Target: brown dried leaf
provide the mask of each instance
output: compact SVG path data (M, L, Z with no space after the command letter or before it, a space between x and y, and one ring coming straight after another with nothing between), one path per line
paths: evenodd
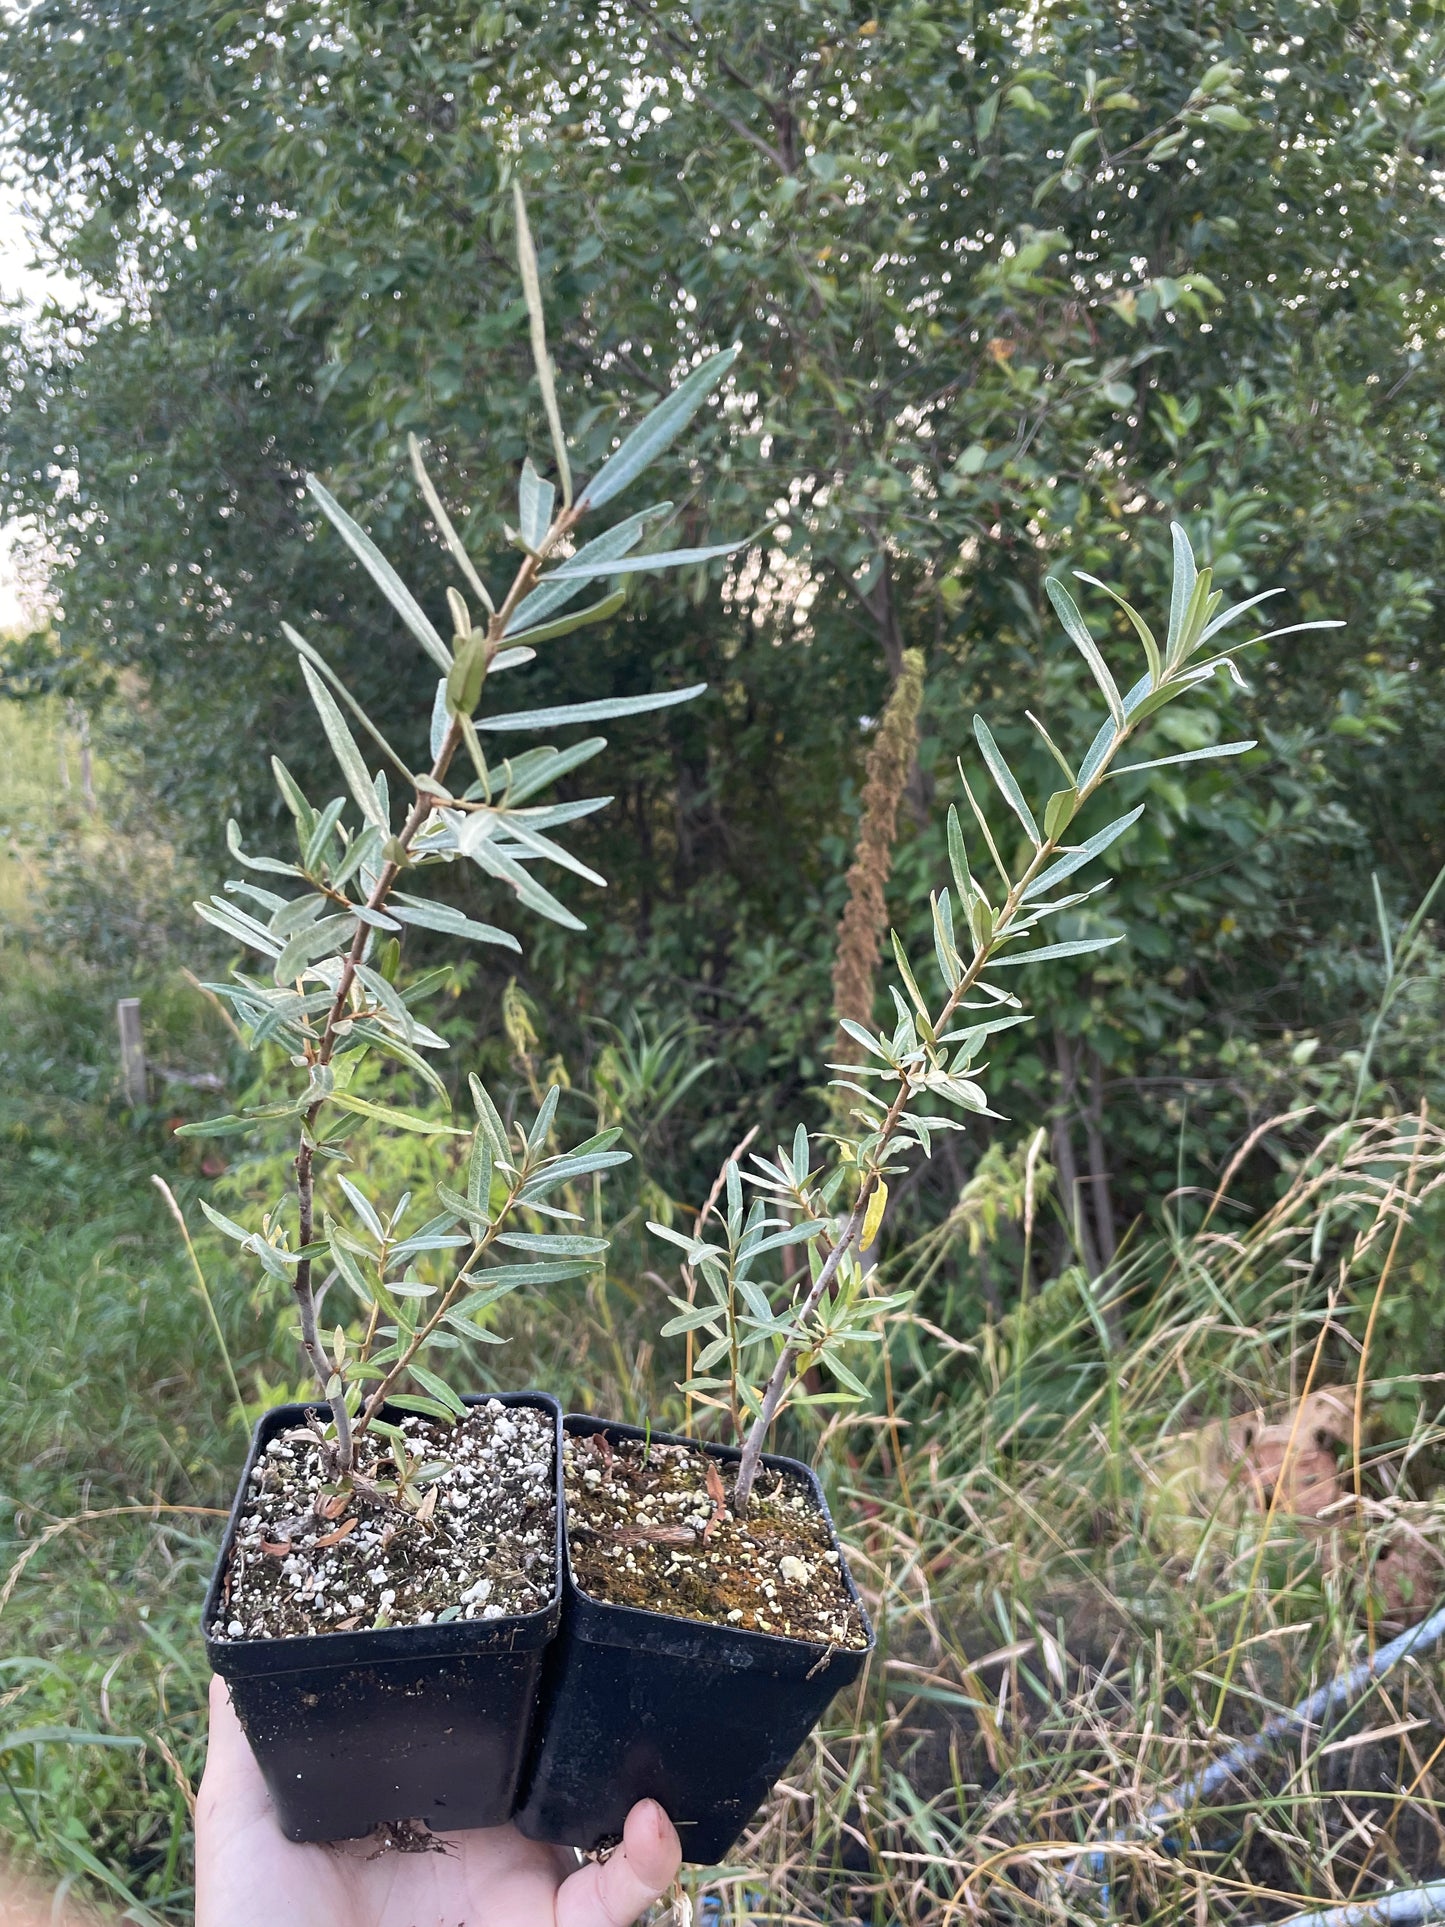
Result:
M350 1503L352 1495L350 1491L344 1491L318 1503L316 1509L320 1517L329 1521L335 1520L343 1514Z
M439 1487L434 1483L427 1490L416 1509L415 1517L418 1522L424 1524L430 1521L437 1508Z
M708 1493L713 1503L713 1512L702 1533L702 1543L706 1546L719 1523L726 1517L727 1508L725 1488L719 1467L713 1459L707 1458L705 1475Z
M620 1545L647 1544L672 1545L690 1545L697 1542L697 1536L692 1529L684 1526L628 1526L614 1529L612 1535L614 1542Z
M315 1542L316 1549L324 1549L338 1544L357 1528L358 1520L354 1515L332 1532L318 1538Z
M284 1558L290 1555L293 1550L293 1546L289 1540L275 1541L260 1539L258 1548L264 1553L277 1558Z

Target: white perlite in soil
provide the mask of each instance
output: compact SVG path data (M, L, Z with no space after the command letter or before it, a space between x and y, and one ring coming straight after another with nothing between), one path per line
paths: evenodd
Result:
M256 1464L211 1635L236 1640L504 1617L539 1610L555 1589L555 1435L553 1419L543 1411L489 1400L453 1427L415 1415L401 1421L412 1462L446 1465L435 1485L416 1488L422 1509L414 1514L373 1489L376 1482L392 1482L396 1471L385 1439L350 1487L327 1477L319 1436L308 1427L297 1427L272 1440Z

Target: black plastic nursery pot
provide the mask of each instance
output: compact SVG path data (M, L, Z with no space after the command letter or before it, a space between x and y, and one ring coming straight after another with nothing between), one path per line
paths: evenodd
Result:
M361 1838L382 1823L422 1819L438 1832L498 1825L510 1819L530 1739L544 1659L561 1614L562 1518L561 1408L545 1393L498 1396L502 1406L531 1406L554 1419L557 1552L553 1594L545 1608L497 1619L247 1640L212 1637L210 1630L222 1607L226 1574L255 1464L273 1437L327 1410L324 1405L287 1404L267 1413L258 1423L203 1611L208 1661L229 1686L231 1698L271 1795L282 1832L294 1842Z
M855 1680L875 1642L816 1477L805 1465L769 1455L763 1465L801 1477L814 1497L840 1555L840 1569L867 1636L867 1647L850 1650L599 1601L578 1588L566 1559L562 1633L548 1656L535 1749L517 1825L530 1839L597 1850L619 1839L632 1804L647 1797L659 1801L678 1828L686 1860L706 1865L722 1861L837 1693ZM609 1442L644 1438L640 1428L569 1414L564 1430L577 1438L604 1432ZM740 1458L739 1450L652 1432L652 1444L686 1444L728 1463Z

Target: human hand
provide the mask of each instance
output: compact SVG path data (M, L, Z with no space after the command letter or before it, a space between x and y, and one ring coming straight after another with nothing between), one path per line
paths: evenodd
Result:
M211 1681L209 1748L196 1811L196 1927L259 1927L270 1921L293 1927L628 1927L676 1877L682 1854L677 1833L660 1806L647 1800L631 1809L621 1847L605 1862L577 1867L572 1852L525 1840L512 1825L443 1835L448 1852L377 1852L370 1839L318 1846L287 1841L276 1824L268 1792L220 1678Z

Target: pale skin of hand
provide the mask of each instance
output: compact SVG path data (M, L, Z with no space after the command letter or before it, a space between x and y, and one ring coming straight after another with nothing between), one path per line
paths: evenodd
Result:
M307 1846L286 1841L276 1824L269 1796L221 1680L211 1682L209 1748L196 1808L196 1927L261 1927L270 1921L290 1927L627 1927L668 1889L678 1871L682 1855L678 1835L660 1805L641 1801L629 1814L622 1844L606 1862L577 1866L572 1852L527 1841L510 1825L443 1836L448 1852L377 1852L374 1840Z

